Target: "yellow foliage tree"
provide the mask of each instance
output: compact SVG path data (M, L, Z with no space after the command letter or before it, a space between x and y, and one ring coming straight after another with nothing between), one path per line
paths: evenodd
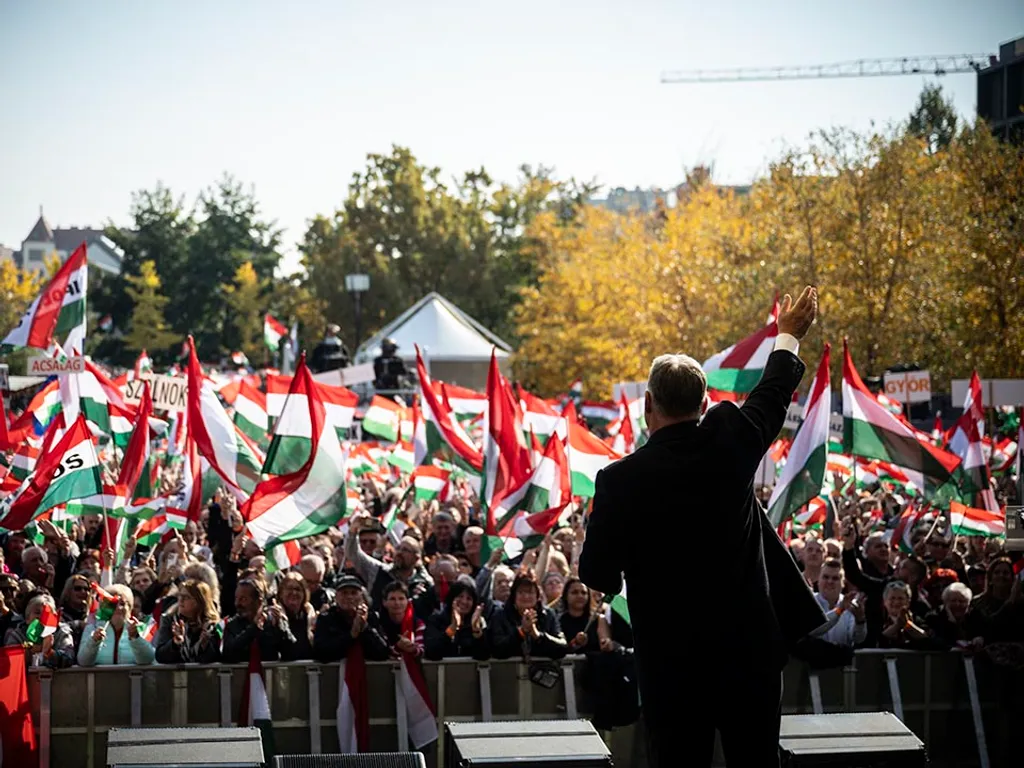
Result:
M266 353L263 341L263 299L264 287L258 277L252 264L248 261L242 263L236 270L233 282L222 287L230 310L227 325L235 332L232 340L254 365L264 359Z
M178 335L168 329L164 314L169 299L161 293L161 282L152 260L146 260L140 266L139 275L125 275L127 294L134 304L129 331L123 340L127 349L137 352L145 349L152 353L164 350L180 339Z
M0 338L5 337L17 324L22 315L40 291L42 283L36 272L20 269L10 260L2 260L0 264Z

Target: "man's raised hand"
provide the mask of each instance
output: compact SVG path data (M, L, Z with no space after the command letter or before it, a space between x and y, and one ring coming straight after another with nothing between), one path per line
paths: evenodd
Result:
M818 297L816 287L806 286L794 305L789 293L783 299L778 319L778 332L790 334L801 341L809 330L816 318L818 306Z

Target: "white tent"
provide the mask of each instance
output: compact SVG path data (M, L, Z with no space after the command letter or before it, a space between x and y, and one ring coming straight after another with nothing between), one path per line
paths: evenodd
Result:
M415 360L415 346L419 346L429 367L431 377L474 389L486 388L487 370L493 348L503 371L507 373L511 346L435 291L424 297L364 342L356 352L355 363L369 362L379 355L381 342L386 338L392 338L398 346L398 355L412 367Z

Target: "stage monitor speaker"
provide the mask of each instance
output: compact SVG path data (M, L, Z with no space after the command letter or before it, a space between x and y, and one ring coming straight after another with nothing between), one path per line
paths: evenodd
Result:
M427 768L423 754L415 752L401 753L330 754L312 755L294 755L276 756L274 760L274 768Z
M783 716L781 720L780 742L783 768L922 768L927 765L927 756L922 742L893 714L886 712L872 713L847 713Z
M575 768L603 768L612 764L609 750L591 723L585 720L540 720L476 723L445 723L446 768L553 768L568 766Z
M112 728L108 731L107 746L107 767L112 768L187 768L198 766L210 766L214 768L255 768L263 765L264 759L260 731L256 728Z

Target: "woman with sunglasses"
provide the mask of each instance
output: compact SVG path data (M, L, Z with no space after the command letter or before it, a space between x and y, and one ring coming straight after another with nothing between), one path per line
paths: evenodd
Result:
M59 601L62 618L68 625L71 630L76 648L79 648L87 617L91 595L91 583L88 575L81 573L77 573L67 579L62 590Z
M153 663L155 655L154 647L140 634L141 623L132 616L134 604L134 594L128 586L118 584L107 587L107 592L117 598L117 605L109 621L97 621L95 616L86 624L77 656L79 666L86 667L100 665L144 665Z

